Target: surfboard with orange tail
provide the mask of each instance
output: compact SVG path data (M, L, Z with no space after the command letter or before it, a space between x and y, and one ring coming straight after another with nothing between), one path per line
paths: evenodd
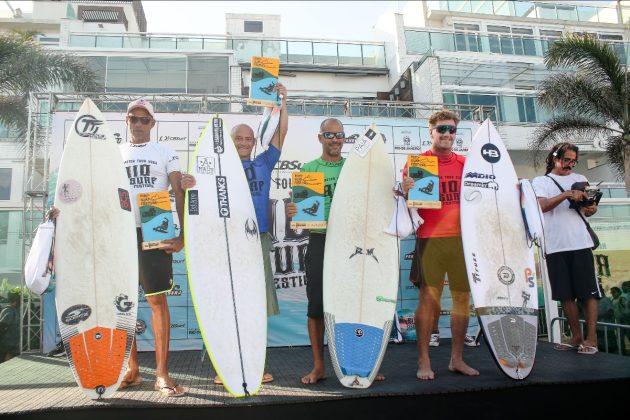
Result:
M125 373L135 332L138 291L138 269L135 221L130 202L128 180L116 140L99 110L90 99L86 99L79 111L67 137L59 169L55 194L55 205L61 211L58 217L55 247L56 303L60 332L75 379L86 396L92 399L104 398L116 391Z

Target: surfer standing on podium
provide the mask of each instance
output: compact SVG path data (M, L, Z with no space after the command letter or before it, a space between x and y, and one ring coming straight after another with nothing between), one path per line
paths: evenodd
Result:
M325 378L324 349L324 335L325 329L323 299L323 269L326 234L326 229L311 229L309 233L309 240L305 258L305 272L307 280L306 290L308 303L307 316L308 331L313 355L313 369L301 379L303 384L314 384ZM328 118L321 123L318 138L322 146L322 153L320 157L303 165L299 171L304 172L324 172L324 217L327 222L335 188L345 160L340 154L346 138L342 122L335 118ZM291 220L297 213L297 206L292 201L286 204L286 216ZM379 373L374 380L380 381L386 379Z
M231 129L231 136L244 169L252 197L257 218L261 241L265 275L266 289L267 313L268 317L279 314L279 308L271 263L272 242L268 230L268 222L269 218L268 211L272 171L279 159L285 138L288 131L288 112L286 104L287 88L281 83L277 83L274 87L282 101L278 127L270 142L267 150L259 154L252 160L251 155L257 142L253 129L246 124L238 124ZM191 189L197 184L193 175L184 174L181 183L183 190ZM267 383L273 381L273 376L266 372L263 376L262 382ZM213 381L217 384L221 384L220 379L217 375Z
M130 183L131 199L137 226L139 283L151 308L155 347L156 365L154 389L169 397L179 397L185 395L185 389L173 381L168 372L168 359L170 332L170 316L166 293L173 288L172 271L172 254L181 251L184 246L183 232L184 194L181 188L181 176L179 158L171 148L150 140L150 131L155 126L154 111L149 101L141 98L128 104L126 122L131 134L131 142L120 145L120 150ZM163 242L171 247L146 251L142 250L142 236L137 197L139 193L168 190L169 183L173 191L181 229L178 237ZM118 390L139 386L142 382L139 369L136 340L134 339L126 372ZM51 219L59 216L59 209L51 207Z
M183 396L186 390L171 379L168 372L168 360L170 329L170 316L166 293L173 288L172 263L172 253L180 252L184 245L183 214L184 194L181 188L181 176L178 156L171 148L150 140L150 131L155 125L153 106L145 99L139 99L128 104L126 120L131 136L131 142L122 144L120 148L129 179L132 198L131 202L136 218L137 229L140 285L151 308L153 330L155 339L156 379L154 389L169 397ZM180 225L180 236L169 240L170 248L143 251L137 197L139 193L168 190L169 183L174 194L176 207ZM120 386L119 390L140 385L142 381L139 370L136 341L134 340L127 371Z
M441 209L417 209L424 222L417 230L415 250L410 276L413 283L419 286L419 303L414 316L418 333L417 343L419 352L417 378L424 380L434 380L435 374L431 367L429 352L429 344L437 308L439 307L446 273L448 273L449 283L453 304L451 315L451 329L452 333L451 354L448 370L470 376L478 376L479 372L465 363L463 359L464 342L468 326L470 292L464 258L460 222L460 196L462 176L465 158L453 152L452 148L455 141L459 116L450 110L442 110L429 116L429 131L432 142L431 149L421 155L438 156L438 167ZM407 175L406 165L403 171L403 189L406 195L414 185L414 180Z

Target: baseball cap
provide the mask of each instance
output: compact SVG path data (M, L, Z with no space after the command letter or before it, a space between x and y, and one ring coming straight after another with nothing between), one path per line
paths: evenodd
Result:
M139 108L145 109L150 115L153 119L154 117L154 111L152 106L150 102L143 98L141 98L129 103L127 110L128 113L134 109Z

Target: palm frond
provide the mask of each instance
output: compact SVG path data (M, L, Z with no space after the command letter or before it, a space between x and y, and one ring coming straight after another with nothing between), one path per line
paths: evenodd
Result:
M548 121L536 129L530 138L529 147L533 152L533 159L535 167L537 167L541 156L553 145L559 142L570 141L577 137L581 138L585 137L590 138L601 136L606 138L620 134L620 133L604 124L599 123L590 119L579 116L561 115Z
M605 149L609 165L617 177L617 180L622 180L624 175L624 156L623 151L624 143L622 135L608 137L605 141Z
M28 115L26 105L27 105L25 97L13 96L0 96L0 123L6 127L16 130L17 137L23 137L27 128Z
M619 126L623 126L623 112L619 104L622 99L606 84L594 82L575 75L565 74L556 74L550 76L540 83L538 101L545 108L549 110L575 114L598 120L614 120Z
M553 43L545 54L544 61L548 68L567 67L575 67L578 73L586 77L596 80L601 79L607 79L615 92L622 96L623 89L626 75L619 59L612 47L588 35L571 34L563 37Z

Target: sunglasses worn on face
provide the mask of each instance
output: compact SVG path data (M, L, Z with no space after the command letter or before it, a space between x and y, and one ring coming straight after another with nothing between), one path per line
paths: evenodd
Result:
M139 122L137 121L140 121L142 125L146 125L150 123L152 119L151 117L142 117L132 116L128 116L129 120L131 124L135 124Z
M345 139L345 133L343 132L322 132L324 133L320 133L324 138L329 139L337 138L338 139Z
M437 125L435 128L436 131L441 134L445 134L447 131L451 134L455 134L457 131L457 127L452 125Z

